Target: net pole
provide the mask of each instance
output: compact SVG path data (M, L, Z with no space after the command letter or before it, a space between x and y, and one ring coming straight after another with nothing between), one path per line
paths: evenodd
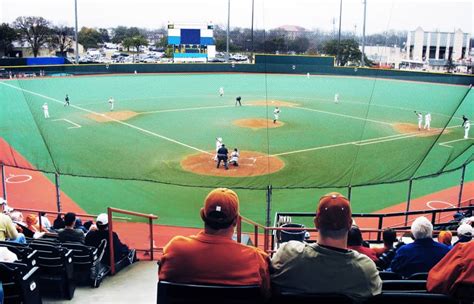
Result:
M465 163L462 167L462 171L461 175L460 186L458 200L458 208L461 207L463 191L464 186L465 174L466 169L466 165Z
M271 202L272 190L272 186L270 185L267 186L266 199L266 204L267 202L266 211L266 227L270 227L271 223L271 218L270 220L271 212ZM265 241L265 246L268 246L268 241L269 235L271 232L271 230L265 229L264 233Z
M408 194L407 199L406 213L405 218L405 226L407 226L408 220L408 213L410 210L411 197L412 189L413 179L410 179L409 182Z
M57 173L55 173L55 183L56 195L57 211L60 212L61 212L61 204L60 191L60 187L59 174Z
M229 59L229 40L230 22L230 0L228 0L228 13L227 26L226 49L226 61L230 60Z
M363 24L363 28L362 45L361 63L361 66L365 66L365 39L366 21L366 16L367 0L365 0L363 1L364 5L364 11Z
M352 194L352 186L348 186L348 197L347 197L350 203L351 200Z
M342 0L340 0L340 4L339 21L338 39L337 50L337 55L336 57L337 65L340 66L340 49L341 35L341 31L342 13Z
M74 32L75 38L75 60L77 65L79 63L78 59L79 61L78 41L78 21L77 4L77 0L75 0L75 34Z
M3 196L4 201L5 200L7 200L7 189L6 184L5 171L5 167L3 163L1 165L2 184Z

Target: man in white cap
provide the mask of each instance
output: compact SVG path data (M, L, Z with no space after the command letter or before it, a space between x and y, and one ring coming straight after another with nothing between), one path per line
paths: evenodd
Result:
M104 213L98 215L96 222L97 230L90 230L87 234L85 239L85 243L87 246L98 247L103 239L107 240L107 244L104 255L102 259L102 262L110 266L110 245L108 240L109 236L108 215ZM136 261L136 253L135 249L129 249L129 247L121 242L116 232L113 232L113 237L114 259L116 264L128 258L128 261L122 266L126 266Z
M454 247L459 243L463 243L471 241L474 233L474 229L470 224L464 223L457 228L457 231L458 241L453 244L453 248Z

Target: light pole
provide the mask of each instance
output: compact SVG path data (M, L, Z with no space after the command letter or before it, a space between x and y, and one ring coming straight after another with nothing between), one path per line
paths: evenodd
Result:
M364 12L363 25L363 29L362 46L361 62L361 66L365 66L365 38L366 20L366 14L367 0L363 0L364 6Z
M79 58L78 45L78 22L77 5L77 0L73 0L75 1L75 60L77 65L78 63Z
M229 40L230 22L230 0L228 0L228 14L227 27L227 31L226 48L226 61L230 60L229 59Z
M337 54L336 59L338 67L340 64L340 50L341 34L341 30L342 12L342 0L340 0L340 7L339 22L338 39L337 50Z
M253 60L254 46L254 0L252 0L252 12L251 19L252 17L251 24L251 56Z

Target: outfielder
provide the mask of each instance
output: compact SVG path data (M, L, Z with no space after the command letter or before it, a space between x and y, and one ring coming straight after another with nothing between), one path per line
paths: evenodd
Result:
M469 137L468 138L470 127L470 122L468 118L464 115L463 114L462 120L463 118L463 122L461 126L464 127L464 139L468 139Z
M422 113L414 111L414 112L417 116L418 120L418 130L420 131L422 126L423 118L423 117Z
M339 93L336 93L334 97L334 103L338 104L339 102Z
M48 104L46 103L44 103L42 107L44 114L44 118L46 119L50 117L49 115Z
M273 115L274 113L274 118L273 123L275 124L276 122L279 118L280 109L277 107L274 109Z
M427 129L429 132L430 128L431 118L431 114L428 112L425 116L425 122L424 129Z
M219 94L221 98L224 94L224 88L222 87L219 88Z
M111 96L108 101L108 102L110 106L110 111L113 111L114 109L114 102L115 102L113 98Z
M70 103L69 98L67 93L65 97L65 102L64 106L70 106Z

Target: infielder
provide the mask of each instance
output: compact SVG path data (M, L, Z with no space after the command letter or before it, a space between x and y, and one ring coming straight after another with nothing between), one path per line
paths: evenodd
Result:
M423 117L422 113L414 111L414 112L417 116L418 120L418 130L420 131L422 126L423 118Z
M241 101L241 96L240 96L236 97L235 107L236 105L237 107L237 103L239 106L242 106Z
M224 94L224 88L222 87L219 88L219 94L221 98Z
M461 126L464 127L464 139L468 139L469 137L468 138L470 127L470 122L468 118L464 115L462 116L463 122Z
M336 93L334 97L334 103L338 104L339 102L339 93Z
M274 118L273 123L275 124L276 122L279 118L280 109L277 107L274 109L273 115L274 113Z
M111 96L108 101L108 102L110 106L110 111L113 111L114 109L114 102L115 102L113 98Z
M218 159L218 151L221 147L223 143L223 141L222 137L217 137L216 140L215 144L216 148L216 154L214 158L215 161L219 160Z
M234 150L231 154L230 156L231 158L229 162L229 164L233 164L233 166L239 166L238 162L239 156L240 156L237 148L234 148Z
M67 93L65 97L65 101L64 108L66 106L70 106L70 103L69 98Z
M425 116L425 120L424 129L427 129L429 132L430 128L431 118L431 114L428 112Z
M46 119L50 117L49 115L48 104L46 103L44 103L42 107L44 115L45 120Z

